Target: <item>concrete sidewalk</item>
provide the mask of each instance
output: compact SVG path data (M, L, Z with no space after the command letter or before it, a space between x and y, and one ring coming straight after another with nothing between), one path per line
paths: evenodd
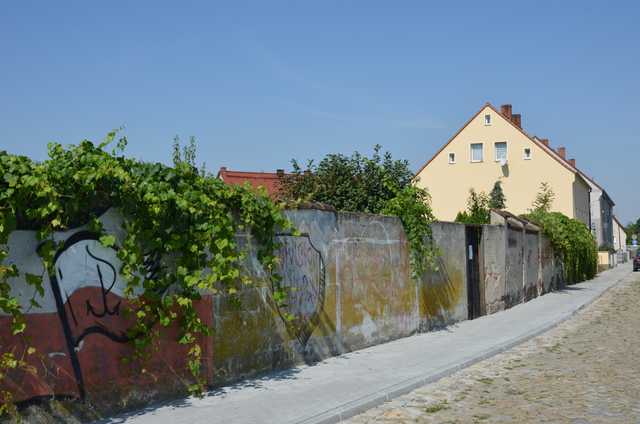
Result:
M165 423L169 424L196 423L334 423L368 409L389 399L405 393L507 349L549 329L570 317L615 284L631 276L631 265L625 264L612 270L606 271L593 280L570 287L563 291L551 293L507 310L471 321L465 321L442 331L421 334L326 360L313 366L304 366L245 382L210 393L202 399L187 399L106 420L102 423Z

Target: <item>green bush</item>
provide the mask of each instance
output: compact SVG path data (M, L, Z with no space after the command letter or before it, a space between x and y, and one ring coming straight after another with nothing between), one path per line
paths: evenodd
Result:
M543 232L550 240L556 252L562 259L564 266L564 278L569 283L575 283L593 278L597 272L597 247L593 236L586 225L579 221L568 217L558 212L549 212L539 209L523 217L540 226Z

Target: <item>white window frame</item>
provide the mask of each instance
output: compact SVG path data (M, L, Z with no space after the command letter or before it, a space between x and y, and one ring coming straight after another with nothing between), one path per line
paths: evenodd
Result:
M450 164L454 164L456 163L456 159L455 156L456 156L455 152L449 152L448 155L448 163Z
M525 147L523 150L523 159L526 160L531 160L532 158L532 149L529 147ZM527 150L529 151L529 155L527 156L526 152Z
M498 158L498 152L497 145L500 144L504 144L505 146L505 155L504 160L507 160L508 154L508 145L506 141L503 141L499 142L495 142L494 145L494 154L495 162L500 162L502 158Z
M480 163L484 161L484 143L470 143L470 162L473 163ZM473 155L473 146L476 146L474 145L478 145L482 148L480 149L481 155L481 159L479 160L474 160Z
M492 118L491 114L485 114L484 117L484 125L486 126L490 126L492 123Z

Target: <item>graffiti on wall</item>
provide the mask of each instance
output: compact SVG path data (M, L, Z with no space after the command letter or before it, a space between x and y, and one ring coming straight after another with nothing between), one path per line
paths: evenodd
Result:
M98 234L86 231L79 231L66 239L54 257L54 271L49 278L58 313L66 341L67 349L77 384L80 397L85 397L83 371L78 355L83 347L85 338L92 334L100 334L115 343L124 343L129 341L127 330L132 323L123 315L126 283L118 273L121 263L117 256L117 248L104 247L100 242ZM147 274L157 272L159 266L157 261L145 261L148 269Z
M297 236L286 234L279 234L277 237L280 247L277 253L280 260L278 273L282 279L279 284L288 294L285 304L278 306L278 311L286 324L291 336L297 338L302 345L306 345L311 335L318 324L324 304L325 286L325 267L321 252L314 246L308 234ZM292 319L287 319L288 314Z
M31 371L17 371L0 381L3 387L13 393L16 401L52 396L68 396L76 398L91 398L94 405L116 401L115 391L125 393L136 388L154 386L154 390L172 390L188 373L185 359L188 348L177 343L178 329L175 325L164 329L144 367L146 372L140 373L140 364L133 361L126 364L121 360L132 355L129 332L135 313L126 293L126 282L119 272L122 264L118 257L118 247L110 248L102 245L97 234L82 230L55 234L55 239L62 244L55 254L51 273L46 271L38 254L39 243L34 233L18 232L9 251L17 252L12 260L19 262L19 268L43 273L45 286L44 295L36 298L38 306L25 308L26 330L25 337L15 337L11 334L8 316L0 316L0 345L9 351L24 352L30 346L35 347L37 353L28 357ZM212 322L211 296L204 296L193 305L204 323L210 326ZM161 271L159 254L147 254L142 278L153 278ZM202 343L205 372L209 372L210 341L206 338ZM139 295L142 289L136 289L131 295ZM16 281L17 285L24 286L23 282Z

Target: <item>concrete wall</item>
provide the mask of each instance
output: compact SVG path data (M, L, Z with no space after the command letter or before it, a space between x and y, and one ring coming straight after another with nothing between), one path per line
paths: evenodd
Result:
M439 256L437 260L437 270L427 273L423 278L419 293L420 309L420 315L422 322L421 329L425 330L438 328L467 319L468 315L467 284L467 272L465 251L466 247L465 234L465 225L443 222L437 222L432 225L433 239L439 251Z
M524 260L524 238L522 229L518 228L513 228L507 225L506 230L507 249L506 247L506 269L505 274L506 278L505 305L507 308L522 302L524 296L523 289L523 284L524 272L523 268Z
M542 284L540 270L539 233L527 230L524 235L525 244L524 257L524 267L525 271L524 278L524 295L525 301L531 300L539 295L542 291Z
M490 314L507 308L506 295L506 265L507 233L504 226L494 225L487 225L483 227L482 250L483 258L486 313Z
M300 234L277 234L280 283L289 293L286 303L278 305L273 298L274 287L256 257L255 247L247 234L237 234L238 245L248 253L240 269L244 282L236 294L205 293L196 308L203 321L213 328L212 336L202 340L205 378L210 385L217 386L260 373L320 359L456 323L468 318L467 247L465 225L441 222L433 223L433 241L439 250L436 269L415 280L411 275L409 246L401 222L395 217L305 209L286 211ZM87 399L96 410L113 412L185 393L189 378L185 364L186 349L175 342L176 328L166 330L143 373L139 364L124 367L119 358L132 353L125 336L130 321L119 312L129 301L123 297L124 283L118 273L120 263L114 250L104 248L82 228L54 235L65 243L56 260L56 276L47 275L37 254L38 243L34 232L18 231L11 234L9 263L17 263L23 271L45 276L45 296L41 298L19 278L10 282L26 312L28 334L38 351L30 360L37 374L12 373L1 383L13 392L17 401L57 395ZM524 287L537 292L555 287L553 255L547 242L539 255L537 235L524 237L522 230L500 225L484 225L479 250L481 312L492 313L523 301ZM0 344L19 352L27 349L26 342L9 334L9 317L0 316ZM112 209L99 219L120 244L124 238L119 217ZM34 295L41 307L29 306Z
M280 235L281 274L283 278L283 286L291 288L287 307L279 307L273 302L269 287L250 287L240 293L243 308L233 308L227 295L214 296L214 368L215 382L220 383L275 368L280 368L302 361L312 361L411 335L419 330L421 322L419 299L424 298L424 289L411 278L408 244L401 224L397 218L362 214L340 213L318 210L297 210L286 213L303 236ZM265 282L258 264L254 263L249 274L256 279L255 285L259 286ZM294 321L287 321L287 315L295 317ZM443 315L450 312L444 304Z
M42 276L44 292L42 296L26 283L24 274L9 280L14 295L22 307L27 325L25 333L18 337L11 335L11 317L0 314L0 344L2 352L11 351L18 357L24 357L34 372L19 369L8 373L0 382L0 389L9 389L17 402L35 398L57 396L86 399L99 411L110 411L147 404L150 400L174 397L185 392L185 384L191 383L185 360L188 348L177 343L178 329L174 326L162 329L162 335L151 351L149 360L143 365L136 361L124 363L121 358L132 356L133 352L128 340L127 330L132 322L122 311L128 307L136 308L124 294L126 284L119 274L121 263L115 250L101 245L96 235L89 232L85 226L56 233L52 237L61 244L54 261L55 272L49 275L37 252L40 244L34 231L16 231L11 233L8 244L10 255L5 264L16 264L21 272ZM118 244L124 240L120 216L112 209L100 217L106 232L115 236ZM206 325L211 325L211 297L206 295L194 303L195 309ZM210 338L200 340L204 360L202 372L208 380L211 375L212 346ZM35 354L25 354L30 346L36 349Z
M607 251L599 251L598 254L598 272L600 272L613 267L614 265L613 260L614 262L614 255L611 253Z
M553 290L557 290L564 287L563 280L563 273L561 261L556 256L549 239L543 236L540 238L540 253L541 269L542 291L542 295Z

